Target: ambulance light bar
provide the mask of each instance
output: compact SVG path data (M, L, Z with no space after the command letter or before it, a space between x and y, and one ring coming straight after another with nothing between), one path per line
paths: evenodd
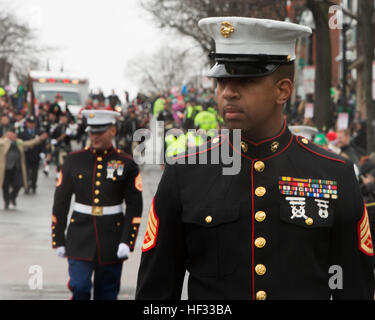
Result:
M49 82L50 83L54 83L75 84L75 85L82 84L86 84L87 82L86 80L70 79L66 79L44 78L40 78L38 79L33 79L31 80L35 82L45 83Z

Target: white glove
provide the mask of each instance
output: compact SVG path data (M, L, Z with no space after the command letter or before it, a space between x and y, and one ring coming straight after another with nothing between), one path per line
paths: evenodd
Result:
M57 144L57 140L56 139L52 139L51 142L52 145L56 145Z
M65 258L65 246L61 246L57 248L56 251L57 255L62 258Z
M40 153L40 158L44 163L45 157L46 159L46 154L44 153Z
M65 132L65 133L67 136L71 136L73 133L71 129L69 128L67 128Z
M129 257L130 249L128 245L124 243L120 243L118 249L117 253L117 257L120 259L127 259Z

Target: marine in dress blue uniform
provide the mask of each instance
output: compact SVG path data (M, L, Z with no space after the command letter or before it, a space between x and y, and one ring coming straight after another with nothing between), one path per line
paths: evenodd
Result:
M199 26L216 41L216 63L208 75L217 79L219 109L230 129L242 128L241 144L234 144L234 131L215 137L203 147L175 157L186 162L167 165L150 208L137 284L136 299L180 299L185 272L189 271L188 288L189 299L374 299L374 282L372 261L373 249L367 213L351 162L316 145L304 137L292 134L282 119L282 106L291 95L292 81L283 78L274 81L275 74L294 62L295 38L312 33L309 28L285 22L238 17L204 18ZM217 151L228 150L241 156L240 173L233 175L224 175L223 170L228 164L212 161ZM342 286L332 286L331 272L342 269ZM201 153L208 157L207 164L198 164ZM262 138L256 135L263 130L263 125L268 127ZM269 105L261 105L255 99L264 99ZM269 118L275 121L276 125L270 126ZM270 90L263 93L262 85Z
M116 299L120 288L120 280L123 261L127 259L130 251L134 249L142 214L142 182L139 169L131 156L113 147L111 143L104 149L96 149L92 143L90 147L69 154L64 163L57 182L52 212L52 245L57 251L58 255L68 258L70 280L68 285L73 293L73 299L90 299L92 286L91 277L94 272L94 299ZM90 110L83 114L87 119L89 134L105 134L114 127L117 112L102 110ZM76 195L73 207L73 212L68 223L68 217L72 194Z

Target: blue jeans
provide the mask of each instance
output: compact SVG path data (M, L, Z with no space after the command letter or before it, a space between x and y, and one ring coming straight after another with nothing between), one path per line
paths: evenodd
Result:
M73 294L72 300L90 300L92 285L92 276L94 272L94 300L116 300L120 289L120 283L122 268L122 262L116 264L104 265L100 265L96 262L82 261L68 258L70 282L69 280L69 286Z
M23 97L19 97L17 100L17 111L19 111L19 112L24 109L24 99Z

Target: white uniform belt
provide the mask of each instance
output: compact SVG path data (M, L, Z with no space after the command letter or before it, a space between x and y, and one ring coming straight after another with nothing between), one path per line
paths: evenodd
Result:
M75 202L73 207L74 211L85 214L88 214L96 216L109 215L121 213L123 212L123 206L122 204L111 206L90 206Z

